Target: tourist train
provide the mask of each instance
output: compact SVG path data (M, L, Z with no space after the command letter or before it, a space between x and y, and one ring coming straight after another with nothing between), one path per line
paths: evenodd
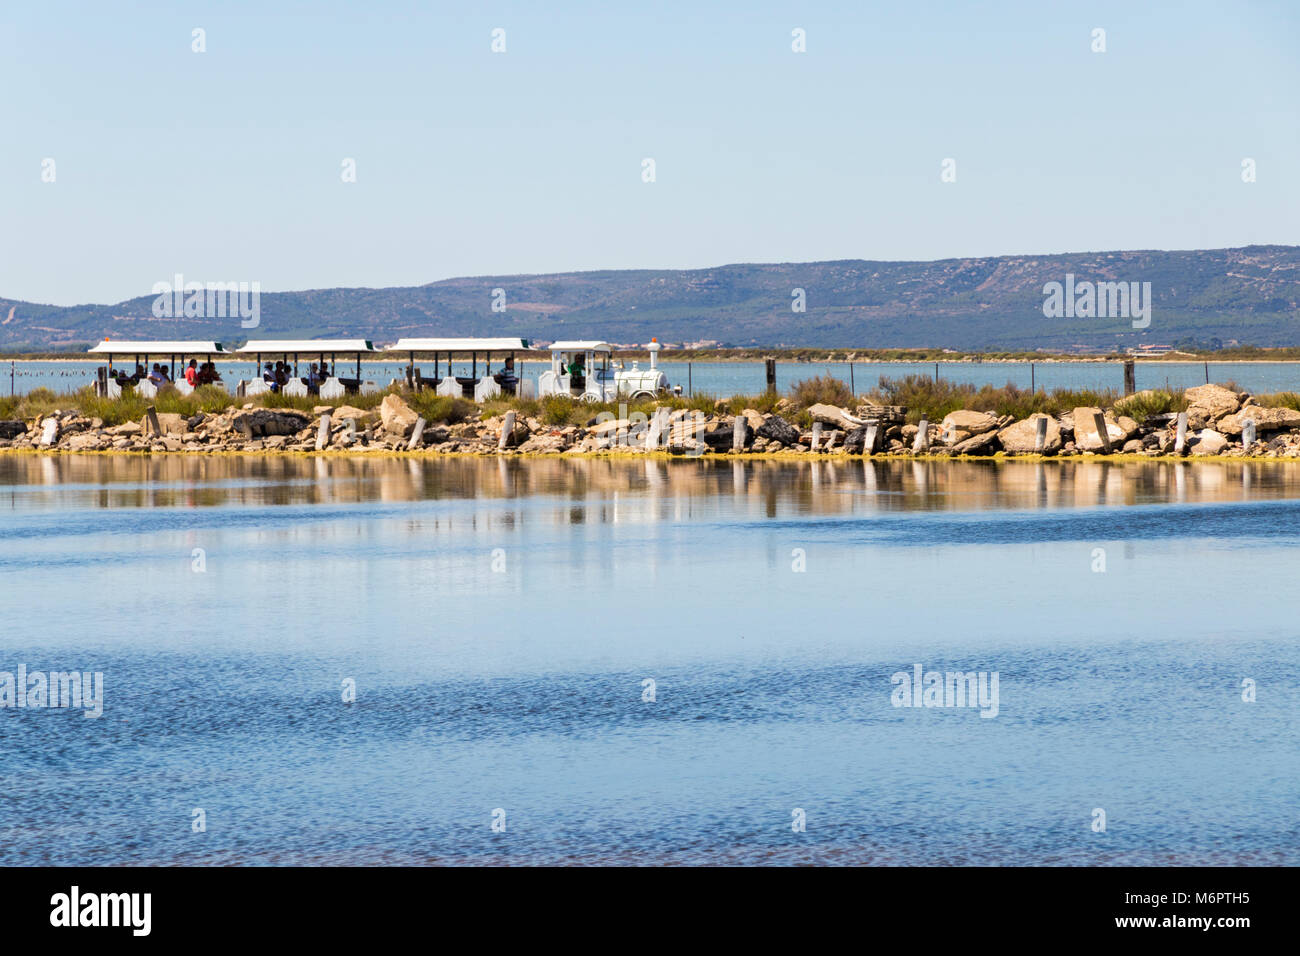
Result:
M362 357L407 356L404 378L392 381L412 389L433 389L437 394L482 402L505 394L525 398L564 396L587 403L650 399L670 392L681 393L680 385L673 388L658 365L659 344L656 338L648 346L649 366L643 369L636 360L628 368L612 361L613 346L600 340L561 341L550 344L551 364L533 382L520 377L515 370L516 353L535 350L525 338L403 338L383 349L364 339L251 340L234 352L213 341L102 341L88 352L107 358L107 365L97 369L95 390L106 397L119 397L126 388L152 399L160 387L172 385L184 394L205 383L230 391L212 360L240 356L252 359L259 374L235 384L234 392L246 398L274 390L296 396L318 395L323 399L336 399L348 394L372 394L381 391L378 382L362 378ZM415 364L416 355L433 355L433 375L425 375ZM453 374L453 359L470 362L470 376ZM115 356L121 364L130 358L134 366L131 374L113 366ZM300 376L300 361L310 364L310 375ZM354 362L354 376L338 359ZM492 371L493 356L502 359L497 373ZM483 358L483 375L479 374L479 358Z
M657 368L657 356L661 347L656 339L649 344L650 367L642 371L634 360L630 369L610 367L612 345L598 341L562 341L551 344L551 367L539 376L537 387L538 396L565 395L590 403L615 401L621 399L649 399L670 390L666 376Z

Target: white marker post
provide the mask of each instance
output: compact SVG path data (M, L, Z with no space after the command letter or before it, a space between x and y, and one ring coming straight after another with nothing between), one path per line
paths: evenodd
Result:
M652 450L657 449L660 445L662 429L662 419L660 415L660 409L656 409L649 422L645 440L645 445L647 450Z
M929 447L929 422L927 418L923 417L920 421L917 433L914 440L913 449L913 453L921 453L927 451Z
M419 447L421 443L423 434L426 424L426 420L420 415L417 420L407 447L408 450L413 450Z
M498 444L498 450L506 449L515 427L516 411L510 410L505 413L501 433Z

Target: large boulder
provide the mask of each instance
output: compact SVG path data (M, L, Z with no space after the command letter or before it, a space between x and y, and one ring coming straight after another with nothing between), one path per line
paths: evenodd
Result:
M310 419L305 413L288 409L270 409L257 408L249 410L245 410L235 415L232 422L232 427L251 438L264 437L275 435L293 435L310 425Z
M419 417L418 413L413 409L399 395L389 394L383 398L380 408L380 415L384 431L391 436L405 438L410 436Z
M951 451L952 455L992 455L1000 448L997 431L986 431L972 436L952 446Z
M1041 453L1050 455L1059 452L1063 446L1060 424L1053 417L1040 413L1036 413L1028 418L1014 423L998 432L999 441L1006 451L1017 453L1035 453L1038 423L1041 418L1047 422L1045 440Z
M1235 392L1216 384L1208 384L1187 389L1185 394L1188 402L1188 427L1192 430L1199 430L1237 412L1241 406L1240 396Z
M672 422L666 443L670 446L684 445L689 440L702 439L706 433L716 428L717 424L703 417L691 416ZM688 447L694 448L698 446L692 445Z
M176 413L156 413L162 435L182 435L189 430L186 417ZM151 428L147 414L139 421L142 431L148 432Z
M844 438L844 449L851 454L868 454L873 453L877 450L881 441L883 426L876 426L877 430L876 438L877 448L866 448L866 439L871 426L863 426L855 429L847 433Z
M335 407L326 405L316 406L313 410L313 415L319 416L327 412L331 415L331 421L336 422L344 421L350 418L360 423L371 420L375 414L374 409L367 411L345 404Z
M1127 416L1119 415L1112 419L1108 417L1108 433L1112 423L1119 428L1122 438L1122 442L1126 443L1141 436L1141 427L1137 421Z
M711 451L724 452L732 450L734 446L734 420L716 422L700 436ZM741 447L742 449L753 440L752 433L746 424Z
M943 420L941 425L946 443L954 446L974 436L994 431L998 427L999 419L991 413L961 409L949 413Z
M81 451L100 450L109 446L112 442L106 436L93 432L83 432L73 435L64 442L64 448L69 451L77 452Z
M1195 443L1191 446L1191 453L1197 456L1218 455L1227 447L1228 441L1226 437L1217 431L1207 428L1202 430L1197 434Z
M1300 411L1288 408L1247 405L1235 413L1219 420L1214 428L1224 435L1235 436L1240 435L1247 420L1255 420L1257 433L1288 430L1300 428Z
M599 422L588 429L589 434L599 437L603 437L616 435L620 431L629 430L632 424L630 419L610 419L602 422Z
M1103 447L1096 423L1096 416L1101 414L1101 409L1094 407L1076 407L1073 412L1073 441L1079 451L1101 452ZM1104 423L1110 450L1117 451L1129 437L1121 426L1114 421L1106 420Z
M756 430L756 436L772 442L778 442L784 445L793 445L798 442L800 435L799 429L778 415L770 414L764 417L763 422Z
M809 415L814 422L821 422L847 432L862 426L863 422L841 407L818 403L811 406L807 409Z
M557 434L534 434L518 448L521 453L536 454L556 453L564 451L567 446L564 436Z

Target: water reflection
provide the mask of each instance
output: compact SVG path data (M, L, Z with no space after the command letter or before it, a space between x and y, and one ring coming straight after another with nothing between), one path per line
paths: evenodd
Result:
M1248 707L1238 697L1243 674L1272 689L1300 686L1289 594L1300 558L1298 470L1284 462L573 460L64 456L0 455L0 585L19 609L0 638L11 666L94 668L108 675L104 720L64 719L27 710L1 715L0 778L25 780L0 800L0 864L494 862L772 863L1296 864L1294 779L1300 779L1298 696L1274 691ZM1001 673L1001 716L895 709L891 675L914 664ZM196 841L174 809L219 806L223 824ZM1114 840L1091 839L1087 811L1097 805L1126 808ZM788 808L806 804L833 824L791 834ZM510 806L513 836L505 844L484 824L491 807ZM362 689L356 706L339 706L343 677ZM654 705L641 699L646 676L658 682ZM1096 548L1108 552L1109 574L1095 574Z
M19 509L59 506L101 508L305 505L469 499L561 498L569 502L610 503L609 518L627 520L650 513L678 520L710 499L728 499L729 512L774 517L786 514L829 515L923 510L1046 509L1180 502L1203 503L1300 497L1300 469L1286 461L1106 461L1067 459L1043 462L825 459L801 461L681 460L320 457L60 456L0 455L0 506ZM593 519L580 508L565 508L582 520Z

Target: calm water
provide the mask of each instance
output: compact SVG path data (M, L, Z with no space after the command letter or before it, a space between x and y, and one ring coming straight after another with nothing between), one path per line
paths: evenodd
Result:
M1035 363L1032 374L1029 363L983 363L953 362L939 364L940 378L977 385L1003 386L1009 382L1021 387L1119 389L1123 386L1122 366L1115 363ZM762 392L766 384L762 362L697 362L691 363L665 362L660 364L672 385L681 385L684 392L707 393L722 397ZM853 384L861 393L875 386L881 377L898 378L911 374L934 376L935 363L853 363L807 363L777 363L778 387L784 391L799 381L819 375L830 375ZM98 362L15 362L11 381L9 363L0 364L0 394L10 395L10 386L20 395L41 386L63 393L93 383ZM1257 393L1300 390L1300 363L1210 363L1209 370L1211 382L1235 381L1241 388ZM1139 362L1136 369L1137 388L1184 387L1206 384L1204 363ZM383 385L403 375L404 363L363 363L363 375ZM230 387L254 375L254 363L219 363L219 369ZM523 374L534 382L549 363L519 363ZM457 375L471 374L469 361L455 364ZM306 375L311 360L299 363L299 373ZM421 362L420 367L430 373L433 363ZM355 366L340 362L350 370Z
M0 709L0 864L395 862L860 863L1300 863L1300 670L1293 596L1300 559L1300 470L1281 463L789 463L78 457L0 456L0 669L103 671L105 714L96 721L68 711ZM917 665L999 673L999 710L893 707L891 675ZM1257 682L1258 702L1242 702L1242 679ZM206 833L191 832L193 809L206 811ZM1091 831L1094 808L1106 810L1107 832ZM792 832L794 808L806 813L806 833ZM356 703L342 702L344 680L356 681ZM505 809L506 832L492 832L495 809Z

